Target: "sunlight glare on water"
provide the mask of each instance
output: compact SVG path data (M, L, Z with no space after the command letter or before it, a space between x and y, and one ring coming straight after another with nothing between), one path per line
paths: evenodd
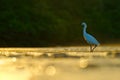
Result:
M87 68L89 64L89 63L88 59L82 58L80 58L79 64L80 68Z
M24 69L22 70L18 70L16 66L13 64L16 60L16 58L10 58L12 59L8 58L10 59L4 59L0 60L0 80L29 80L31 76L30 72L29 71Z
M56 72L56 68L53 66L49 66L45 69L45 73L50 76L54 76Z
M55 49L55 57L53 53L54 51L54 49L43 49L41 52L40 49L35 49L35 52L33 48L29 49L29 51L24 49L22 53L22 49L14 51L14 49L7 49L9 50L8 52L6 48L5 50L7 51L2 51L1 49L0 68L0 80L81 80L79 79L86 80L116 80L116 78L119 78L120 70L120 51L118 47L116 48L114 47L115 50L110 50L108 49L110 48L106 48L106 50L109 50L110 51L106 51L105 52L105 47L101 52L99 50L103 48L100 48L102 47L95 49L99 51L96 51L92 53L85 51L79 51L80 50L77 46L77 48L71 48L65 48L65 50L67 50L62 52L63 48L59 48ZM91 58L88 56L92 55L93 57ZM77 51L74 51L74 49L77 50L79 50ZM72 49L72 51L69 50ZM102 76L103 74L104 76L104 77ZM117 53L116 51L117 48ZM52 52L47 52L50 51ZM113 51L115 52L110 52ZM85 48L83 49L85 50ZM43 50L43 54L42 52ZM57 52L58 50L58 54ZM111 57L112 56L114 57Z

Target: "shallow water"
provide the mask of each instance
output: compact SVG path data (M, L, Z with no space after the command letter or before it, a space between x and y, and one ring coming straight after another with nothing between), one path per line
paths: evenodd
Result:
M120 68L120 47L118 46L111 47L109 46L105 46L103 47L99 47L92 53L89 52L89 48L87 47L66 47L48 48L1 48L0 51L0 80L119 80Z

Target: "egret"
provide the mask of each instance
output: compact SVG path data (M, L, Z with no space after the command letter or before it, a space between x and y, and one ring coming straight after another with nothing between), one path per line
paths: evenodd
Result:
M96 40L96 38L86 32L87 24L84 22L83 21L81 25L83 26L83 36L86 41L90 46L90 52L93 52L95 48L99 45L101 44ZM92 48L92 46L93 46L93 47Z

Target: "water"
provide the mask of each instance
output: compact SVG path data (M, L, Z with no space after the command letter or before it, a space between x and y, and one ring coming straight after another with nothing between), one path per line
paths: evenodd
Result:
M107 46L104 46L96 48L95 52L91 53L89 52L89 48L87 47L66 47L48 48L1 48L0 51L1 56L0 57L0 80L114 80L119 79L120 69L120 47L118 46L111 46L113 47Z

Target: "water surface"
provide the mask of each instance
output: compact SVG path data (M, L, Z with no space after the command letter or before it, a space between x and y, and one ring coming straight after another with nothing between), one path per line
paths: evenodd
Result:
M0 80L119 80L120 68L120 46L104 46L96 48L95 52L89 52L89 48L87 47L63 47L45 48L0 48Z

